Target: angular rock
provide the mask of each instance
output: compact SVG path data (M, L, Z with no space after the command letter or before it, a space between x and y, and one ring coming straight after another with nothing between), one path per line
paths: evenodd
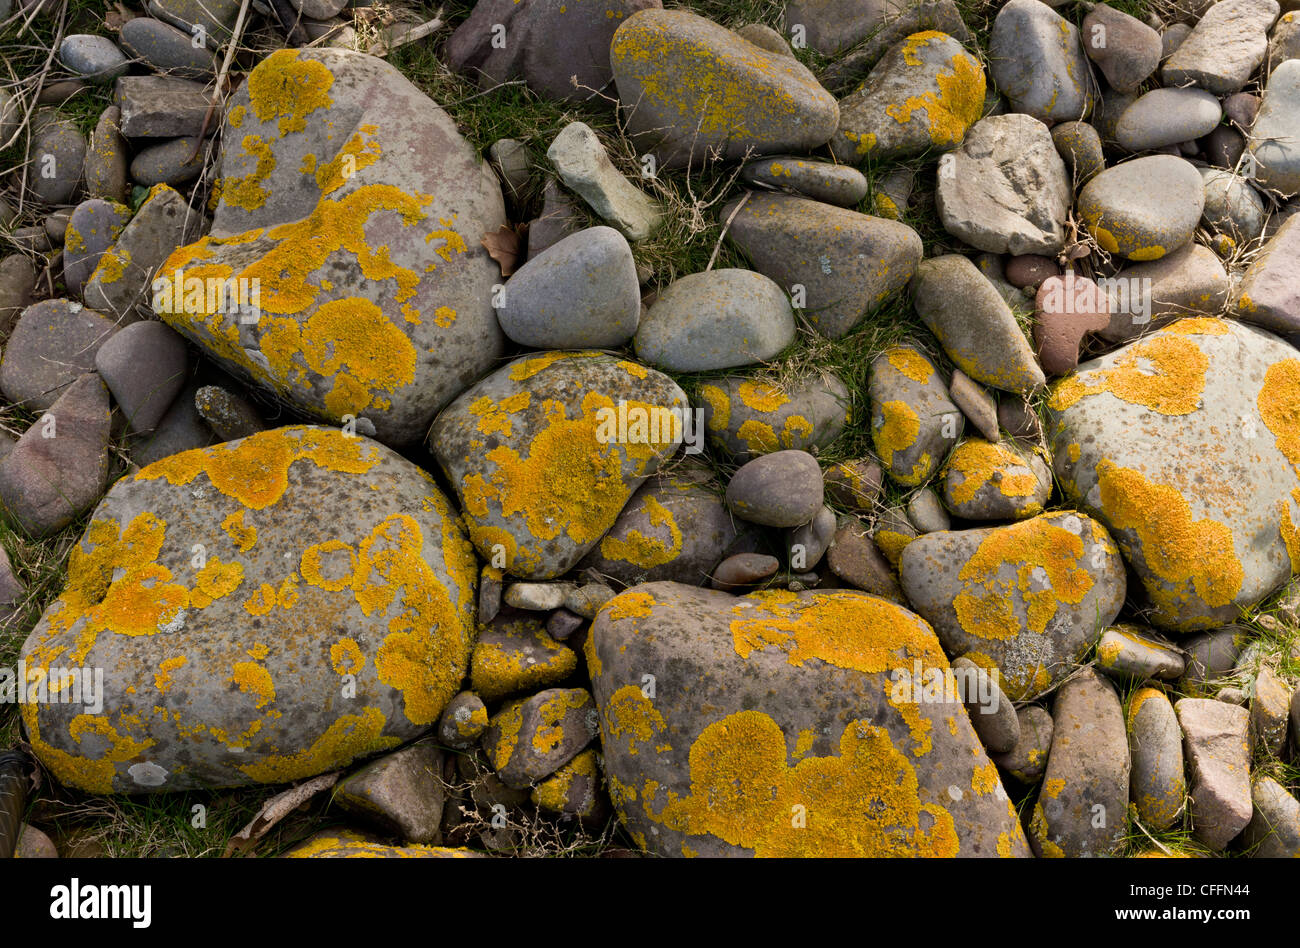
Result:
M886 350L873 359L868 390L871 403L871 434L874 448L888 474L901 485L911 487L928 482L962 434L965 418L949 398L947 389L933 362L915 346L900 344Z
M1189 769L1192 828L1193 835L1212 850L1221 851L1249 824L1253 813L1250 777L1250 757L1248 739L1249 715L1246 709L1219 701L1197 698L1184 698L1175 703L1175 709L1184 737L1184 750Z
M188 358L187 347L181 337L160 322L142 321L124 328L108 339L95 355L95 367L127 419L128 428L135 433L152 432L186 383Z
M1185 659L1178 649L1167 640L1140 626L1121 624L1108 629L1102 635L1097 645L1096 657L1099 668L1117 678L1130 678L1140 681L1150 678L1172 680L1180 678L1185 670Z
M599 733L598 717L591 694L583 689L549 689L525 699L508 703L493 718L481 741L491 764L506 787L519 789L548 777L583 750Z
M570 188L581 196L596 213L633 242L645 240L658 228L664 213L653 199L634 185L614 166L600 141L589 127L580 122L571 122L555 137L547 153L561 179Z
M502 614L488 623L479 626L479 636L472 652L470 666L470 688L485 701L496 701L504 697L550 686L561 682L577 669L577 656L571 649L557 642L546 633L543 619L534 615Z
M1254 850L1250 855L1263 858L1300 858L1300 802L1272 778L1261 776L1255 780L1252 789L1252 818L1242 835L1243 847Z
M989 34L990 71L998 87L1016 112L1023 112L1045 122L1084 120L1093 104L1096 86L1077 28L1039 0L1009 0L998 12Z
M332 799L362 820L416 845L441 842L441 825L445 795L442 773L444 753L432 741L422 741L382 757L339 782Z
M1293 216L1274 234L1253 260L1240 281L1234 308L1238 318L1276 332L1300 332L1300 217Z
M64 240L63 272L65 285L71 294L80 298L86 283L106 250L112 245L131 216L131 211L127 207L97 198L93 198L79 204L71 215Z
M114 104L120 109L120 130L125 137L150 139L200 136L213 96L203 83L169 76L123 76L116 80ZM216 123L211 121L208 132L214 131Z
M1277 0L1221 0L1209 7L1190 33L1164 64L1161 75L1165 84L1171 86L1194 85L1220 96L1241 90L1264 58L1267 48L1267 32L1277 18L1280 10Z
M1167 830L1173 825L1183 808L1186 798L1182 733L1173 706L1162 691L1147 687L1136 691L1130 700L1126 724L1131 762L1130 797L1142 822L1155 830Z
M1167 155L1155 155L1135 159L1106 169L1085 185L1079 196L1078 214L1102 249L1137 262L1157 260L1190 241L1203 211L1204 192L1197 169L1184 159Z
M860 522L850 520L838 528L827 551L826 564L831 572L849 586L901 605L906 604L892 567L881 551L878 544Z

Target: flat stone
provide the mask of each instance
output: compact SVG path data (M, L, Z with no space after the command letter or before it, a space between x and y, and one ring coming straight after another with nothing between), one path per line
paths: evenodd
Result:
M1175 709L1184 737L1184 750L1190 777L1190 807L1193 835L1212 850L1221 851L1247 826L1253 815L1250 776L1250 756L1248 740L1249 715L1246 709L1219 701L1197 698L1183 698L1176 702Z
M915 346L900 344L881 352L872 362L868 390L871 406L871 436L875 450L890 477L905 487L919 486L931 478L962 434L965 418L950 399L942 378L933 362Z
M394 833L409 842L420 844L441 842L441 823L445 796L442 778L443 751L431 741L421 741L373 761L340 782L334 791L332 799L348 812L386 832Z
M30 258L23 254L11 254L0 258L0 340L6 339L15 323L24 310L32 305L32 299L38 277L36 269Z
M837 439L851 420L851 396L843 381L828 371L787 380L769 375L731 375L701 381L697 390L705 427L711 443L734 457L746 459L785 448L812 451L826 447Z
M1162 58L1163 48L1161 37L1154 29L1132 16L1100 2L1091 8L1082 21L1081 33L1085 52L1096 63L1111 89L1122 92L1135 92L1144 81L1156 71Z
M122 46L133 56L159 72L185 79L203 79L215 75L217 69L216 56L203 44L196 48L191 34L153 17L135 17L122 25L119 36Z
M570 676L577 668L577 655L568 647L556 641L546 632L544 619L540 616L517 613L502 613L488 623L480 625L470 664L470 689L485 700L494 702L506 697L555 685Z
M43 301L26 308L9 336L0 365L0 386L10 403L22 405L34 411L43 411L51 407L60 394L82 375L93 371L97 351L115 331L113 324L100 315L74 302L59 299Z
M990 443L981 438L970 437L964 440L951 452L943 472L943 499L949 510L958 517L969 520L1021 520L1041 513L1052 489L1051 472L1038 451L1021 450L1014 442Z
M1222 116L1222 110L1218 98L1203 89L1189 88L1162 88L1152 90L1142 95L1123 111L1116 126L1116 137L1121 147L1134 152L1153 150L1205 136L1218 125Z
M1147 687L1134 692L1130 700L1126 724L1132 767L1130 789L1130 797L1142 822L1157 830L1167 830L1177 821L1186 801L1186 783L1184 772L1183 737L1173 705L1162 691Z
M1276 0L1221 0L1209 7L1190 33L1164 64L1161 73L1164 83L1169 86L1194 85L1220 96L1240 91L1263 60L1267 49L1267 32L1279 15L1280 7Z
M715 589L731 592L746 586L758 584L776 574L780 568L780 561L771 556L754 553L739 553L726 558L715 569L710 585Z
M998 12L989 34L988 47L991 73L997 86L1016 112L1023 112L1046 123L1084 119L1093 103L1097 87L1077 27L1037 0L1009 0Z
M99 198L123 205L127 199L128 151L126 143L120 132L120 109L116 106L108 106L102 113L90 138L84 161L84 173L87 195L92 198Z
M629 181L613 164L595 133L583 122L571 122L557 135L546 153L563 182L585 200L595 212L633 242L645 240L657 229L663 219L663 211L655 201Z
M1079 196L1078 214L1102 249L1137 262L1156 260L1189 242L1199 222L1204 206L1204 192L1197 169L1184 159L1165 155L1155 155L1136 159L1108 168L1085 185Z
M787 155L764 158L746 163L741 172L741 179L748 184L784 191L813 200L849 208L855 207L868 193L869 185L865 176L855 168L844 165Z
M184 340L165 325L152 321L140 321L124 328L109 338L96 354L95 367L127 419L128 428L135 433L153 432L187 381L188 353Z
M989 755L1000 769L1024 785L1032 785L1041 779L1049 758L1053 734L1053 721L1049 712L1038 705L1028 705L1016 710L1020 736L1014 747L1007 753Z
M901 605L907 604L891 565L870 533L861 522L850 519L836 529L826 555L826 567L839 579L849 586Z
M959 369L954 369L948 385L949 395L953 403L957 405L965 417L986 440L996 442L999 438L998 404L988 390L971 379Z
M64 37L59 48L59 61L65 68L91 82L98 83L109 83L128 70L128 58L111 38L106 36L90 34L73 34Z
M121 133L128 138L157 138L198 137L213 100L210 90L202 83L169 76L122 76L116 80L114 104L120 108ZM215 131L217 124L215 119L209 123L208 133Z
M148 145L138 150L130 165L130 177L136 184L147 187L163 184L178 187L196 180L203 171L205 159L205 150L199 139L191 137L181 137Z
M795 527L811 521L823 504L824 490L820 468L815 458L806 452L794 450L783 450L760 456L741 466L731 478L726 491L727 507L738 517L751 522L773 527Z
M1263 94L1263 100L1254 124L1248 151L1255 163L1255 180L1262 187L1287 195L1300 192L1300 60L1287 60L1277 67L1269 78Z

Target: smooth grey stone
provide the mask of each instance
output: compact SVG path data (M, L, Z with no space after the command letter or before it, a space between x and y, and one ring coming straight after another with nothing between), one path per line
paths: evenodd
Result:
M1242 276L1235 305L1235 311L1239 318L1278 332L1295 332L1300 328L1300 219L1292 215L1267 242Z
M950 397L970 423L991 443L1000 440L998 418L998 404L988 390L974 381L959 369L954 369L948 387Z
M1253 125L1248 154L1253 156L1256 180L1260 187L1289 195L1300 192L1300 59L1286 60L1272 72L1264 91L1261 107Z
M1267 49L1267 31L1281 12L1277 0L1220 0L1209 8L1187 37L1164 64L1160 75L1167 86L1196 85L1217 95L1224 95L1241 90L1264 59Z
M167 184L174 187L186 184L194 180L202 173L205 157L205 148L197 138L183 137L148 145L138 151L130 166L130 174L133 181L148 188L159 184Z
M70 121L58 117L41 116L40 123L34 123L30 148L31 163L27 180L28 186L38 200L54 205L68 203L73 197L82 179L87 147L86 139Z
M836 514L829 507L823 506L809 523L796 527L788 533L791 569L800 572L813 570L819 565L833 538L837 524Z
M1123 624L1106 629L1099 640L1096 653L1098 667L1117 678L1143 680L1150 678L1172 680L1180 678L1185 669L1185 658L1173 644L1152 631L1130 624Z
M158 321L141 321L125 327L111 337L96 353L95 366L127 420L128 429L136 433L146 433L154 430L187 382L188 348L180 336Z
M38 277L37 270L31 259L26 254L11 254L0 258L0 341L4 340L23 311L31 304Z
M766 526L781 527L794 527L810 522L823 506L824 488L820 467L813 456L804 451L786 450L764 455L748 462L736 471L727 486L726 501L728 508L739 518Z
M1217 126L1222 116L1221 104L1214 95L1202 89L1188 88L1163 88L1152 90L1142 95L1122 113L1116 128L1116 137L1121 147L1134 152L1154 149L1203 137Z
M84 374L93 372L96 353L115 331L114 324L78 303L62 299L41 301L27 308L19 318L5 346L0 367L0 386L9 402L39 412L48 410L63 391Z
M1138 262L1155 260L1188 243L1199 223L1204 204L1204 191L1197 168L1178 156L1156 155L1127 161L1106 169L1091 180L1080 193L1076 212L1103 249Z
M1252 785L1252 817L1241 837L1243 848L1253 849L1252 856L1259 858L1300 858L1300 801L1275 780L1260 774Z
M126 203L128 196L128 151L126 143L120 132L120 109L116 106L109 106L103 111L90 138L84 162L84 171L87 196L94 198L100 198L122 204Z
M1246 139L1240 131L1228 125L1220 125L1211 131L1202 141L1203 151L1208 162L1212 165L1230 171L1236 168L1246 148Z
M202 42L196 48L193 36L164 21L148 17L136 17L124 23L119 34L122 46L134 56L159 72L185 79L202 79L215 75L217 68L217 56Z
M1155 261L1130 265L1115 274L1110 295L1111 319L1108 327L1100 331L1101 337L1111 342L1126 342L1190 313L1217 313L1229 298L1230 282L1221 260L1213 251L1201 244L1191 242Z
M920 534L943 531L951 528L951 517L936 492L927 487L914 494L907 504L907 515Z
M712 588L725 591L733 591L743 587L758 584L779 572L780 562L775 557L756 553L740 553L728 557L718 564L714 571L711 583Z
M1266 216L1264 200L1246 179L1224 170L1201 168L1200 172L1204 186L1205 197L1202 224L1210 230L1231 236L1238 245L1248 244L1260 237L1263 232Z
M585 225L573 201L554 178L549 178L543 190L543 206L540 216L530 223L528 233L528 256L531 260L567 236L578 231Z
M747 183L790 192L810 199L852 209L866 196L869 186L866 177L858 170L850 166L796 156L775 156L747 162L741 172L741 179Z
M195 404L196 385L191 379L176 397L153 431L140 437L131 447L130 457L135 464L144 467L156 461L185 451L209 446L217 442L217 436L199 413Z
M1098 3L1089 10L1082 21L1081 36L1085 52L1098 66L1110 87L1121 92L1133 92L1158 68L1162 55L1162 38L1153 28L1131 16L1104 3Z
M1142 688L1131 696L1127 722L1127 731L1132 767L1130 786L1131 800L1143 822L1159 830L1169 829L1176 821L1186 801L1186 785L1181 730L1172 704L1164 693L1154 688Z
M996 676L963 656L954 660L951 666L953 673L963 676L957 680L965 685L960 695L975 731L990 754L1007 753L1013 751L1020 739L1020 727L1014 703L1003 695L997 683Z
M1051 128L1052 140L1071 173L1074 187L1080 187L1105 168L1105 163L1101 138L1096 129L1085 121L1059 123Z
M74 34L65 37L60 45L59 60L69 70L95 83L108 83L127 71L128 58L113 41L105 36L89 34Z
M1033 785L1041 778L1049 760L1053 731L1052 717L1047 710L1037 705L1028 705L1017 710L1020 737L1015 746L1007 753L989 755L996 765L1022 784Z

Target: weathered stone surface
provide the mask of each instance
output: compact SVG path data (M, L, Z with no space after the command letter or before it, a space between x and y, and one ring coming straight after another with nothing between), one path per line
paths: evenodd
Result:
M1101 138L1096 129L1090 124L1080 121L1071 121L1054 125L1051 130L1053 142L1071 173L1074 188L1080 187L1103 169L1105 164Z
M903 606L906 602L895 576L892 565L882 552L880 546L860 521L849 519L836 530L826 556L827 567L837 577L848 585Z
M905 508L898 506L888 506L877 516L873 537L877 546L886 559L894 569L898 568L902 553L908 545L920 535L908 517Z
M874 459L865 458L831 465L824 473L824 483L827 496L844 508L852 512L871 512L883 489L883 472L881 467Z
M1252 788L1252 818L1242 835L1243 846L1254 851L1250 855L1262 858L1300 858L1300 802L1272 778L1261 776L1256 779Z
M1128 266L1117 273L1109 288L1111 318L1108 326L1098 333L1109 342L1126 342L1186 315L1217 315L1227 301L1230 293L1230 281L1221 261L1213 251L1201 244L1191 242L1157 260Z
M40 172L35 175L29 175L27 185L36 199L51 205L65 204L73 198L82 179L84 163L87 151L87 141L75 125L68 120L44 113L37 113L33 120L29 153L31 166Z
M899 855L1025 855L1028 848L995 768L980 745L961 702L942 695L935 702L908 693L915 663L943 675L949 664L928 625L905 609L859 592L761 593L743 597L659 582L631 590L612 600L595 620L588 646L611 796L637 845L658 854L870 856ZM646 668L658 670L654 699L643 694L642 677ZM791 826L791 807L803 805L807 819ZM736 793L737 779L755 792ZM666 809L646 801L670 799ZM861 799L882 801L863 810Z
M1265 760L1282 758L1287 745L1288 718L1293 690L1270 666L1261 665L1250 692L1250 722L1254 744Z
M1222 850L1247 826L1253 815L1250 776L1250 757L1248 739L1249 715L1246 709L1220 701L1198 698L1184 698L1175 703L1175 709L1184 737L1184 749L1189 768L1192 827L1195 837L1213 850Z
M442 777L444 752L432 741L423 741L384 756L341 781L332 798L349 812L384 831L396 833L409 842L423 844L441 842L440 830L445 795Z
M832 56L853 46L866 39L883 26L908 4L899 0L790 0L785 7L784 21L792 27L796 24L802 27L808 47L825 56Z
M504 612L488 623L479 625L479 636L472 652L470 666L470 689L486 701L495 701L504 697L557 684L577 669L577 656L571 649L557 642L545 632L545 618L534 615Z
M434 413L494 363L504 344L489 299L500 272L479 241L506 221L498 182L444 112L388 64L363 54L334 49L280 50L262 61L231 99L225 119L221 196L210 235L173 253L162 269L172 285L154 307L164 320L204 348L222 366L309 414L332 421L357 418L359 431L397 445L413 442L424 434ZM237 287L259 287L254 320L230 300L192 307L175 275L179 269L189 278L235 280ZM351 131L347 138L330 130L344 118Z
M1042 693L1068 675L1118 613L1125 599L1125 574L1118 550L1101 525L1080 513L1054 512L1006 526L926 534L904 548L899 569L903 589L913 607L932 624L948 652L971 658L983 666L1000 668L1002 690L1014 700L1027 700Z
M1103 250L1138 262L1156 260L1189 242L1199 222L1204 206L1204 192L1197 169L1184 159L1168 155L1155 155L1135 159L1106 169L1086 184L1078 197L1078 214Z
M136 17L123 24L119 35L122 46L130 53L158 71L185 79L202 79L215 74L217 68L215 55L204 44L195 49L192 35L160 20L149 17Z
M216 48L228 39L240 7L239 0L146 0L146 8L150 14L176 26L191 36L201 36L209 47Z
M584 826L594 828L603 826L609 815L608 797L602 792L602 778L599 753L592 748L582 752L532 789L530 799L541 810L564 817L577 817Z
M820 466L812 455L799 450L783 450L759 456L741 466L732 477L726 491L726 506L738 517L751 522L773 527L794 527L809 522L822 505L825 496Z
M990 755L1011 752L1020 741L1020 727L1014 704L1002 694L994 675L963 656L952 662L953 671L965 677L959 679L959 691L974 728Z
M71 72L92 83L108 83L127 71L128 65L127 57L112 39L106 36L93 34L72 34L64 37L60 45L58 54L60 63Z
M1217 126L1222 116L1221 104L1214 95L1202 89L1190 88L1161 88L1152 90L1142 95L1123 111L1116 126L1115 135L1121 147L1134 152L1157 149L1204 137Z
M612 163L603 145L589 127L581 122L572 122L557 134L547 152L547 156L566 185L580 195L602 219L607 221L633 242L645 241L658 227L663 217L662 210L655 201L629 181Z
M1253 126L1248 152L1254 159L1257 184L1288 196L1300 192L1300 59L1285 61L1273 71L1264 90L1263 101Z
M848 208L856 206L867 194L869 187L866 177L858 170L848 166L794 156L777 156L748 162L741 171L741 179L747 183L789 192L810 199Z
M127 419L128 428L135 433L147 433L156 428L166 411L185 385L187 379L188 351L182 338L163 324L152 321L142 321L126 327L109 338L96 354L95 367Z
M13 326L22 313L33 303L33 292L36 287L38 274L32 261L24 254L14 253L0 259L0 341L7 338Z
M79 204L71 215L64 238L63 272L65 286L72 295L80 298L86 283L105 251L112 245L131 216L130 208L97 198L93 198Z
M130 176L132 181L139 185L150 188L160 183L178 187L196 180L203 171L206 156L202 142L194 137L180 137L149 144L139 149L130 164Z
M346 829L324 831L315 835L284 853L282 858L389 858L398 859L421 858L481 858L484 854L469 849L419 844L400 846L389 845L371 836Z
M880 18L870 12L871 0L865 3L855 0L803 0L802 9L807 10L815 3L822 11L819 21L822 29L837 28L858 21L853 30L866 30L854 39L866 39L849 53L837 57L823 68L819 76L825 87L840 95L848 93L890 48L910 35L931 30L948 34L967 46L974 46L975 40L953 0L906 0L905 4L887 0L890 6ZM847 14L842 11L847 2L852 8ZM787 17L787 23L796 23ZM827 27L832 21L836 27Z
M1153 74L1159 65L1163 50L1161 37L1154 29L1132 16L1104 3L1098 3L1089 10L1082 22L1081 32L1084 50L1097 65L1111 88L1121 92L1135 92L1146 78Z
M1096 656L1098 667L1116 677L1142 680L1150 678L1167 679L1179 679L1185 670L1185 659L1172 643L1147 629L1132 624L1122 624L1106 629L1098 643Z
M212 101L212 94L203 83L169 76L121 76L115 83L114 103L120 110L120 128L124 136L135 139L162 139L186 136L197 137L201 132ZM214 131L216 123L211 121L208 132Z
M1164 64L1161 74L1165 84L1171 86L1195 85L1221 96L1241 90L1264 58L1267 48L1267 31L1281 12L1277 0L1221 0L1209 7L1190 33Z
M1037 0L1009 0L998 12L989 35L990 71L998 87L1016 112L1022 112L1044 121L1065 121L1085 119L1093 103L1096 87L1077 27Z
M995 441L999 439L998 405L987 389L975 382L959 369L954 369L948 385L950 398L961 410L966 419L989 441Z
M53 841L42 831L25 823L20 825L18 838L13 857L23 859L59 858L59 854Z
M994 762L1004 771L1023 784L1032 785L1042 777L1049 758L1053 734L1053 721L1049 712L1038 705L1028 705L1017 710L1020 737L1013 749L1007 753L990 755Z
M1236 663L1244 636L1238 627L1227 626L1220 629L1191 636L1181 640L1186 657L1186 668L1178 687L1183 693L1193 696L1207 696L1215 690L1217 681L1232 672Z
M529 259L540 254L567 236L580 230L583 224L573 200L560 186L553 177L548 179L543 189L543 206L539 217L530 222L527 238Z
M1229 236L1238 245L1247 246L1261 236L1265 227L1266 211L1263 199L1245 178L1225 170L1200 168L1205 196L1202 222L1210 231Z
M924 488L914 494L907 504L907 515L919 533L930 533L951 529L951 519L938 494L932 488Z
M328 428L290 427L166 459L118 482L98 508L70 563L68 588L46 613L21 650L30 669L79 664L105 670L104 714L87 719L81 704L25 704L24 724L36 754L60 782L91 793L137 792L289 782L345 766L355 758L395 746L431 728L460 685L469 660L476 568L473 553L449 504L423 472L381 444ZM321 517L330 509L350 511L347 516Z
M959 409L950 399L942 378L933 362L918 348L906 343L888 348L873 360L868 390L871 403L871 434L875 450L890 477L904 486L915 487L928 481L960 438L964 427L964 419Z
M812 450L826 447L840 435L850 421L851 399L847 387L836 375L825 373L788 380L764 376L727 376L701 382L697 390L710 442L738 458L747 458L782 449Z
M127 199L128 148L120 132L120 109L116 106L110 106L103 111L89 140L83 167L87 196L125 204Z
M1019 520L1041 514L1052 488L1051 472L1039 452L1020 449L1014 442L991 443L981 438L971 437L958 444L949 457L944 470L942 491L945 504L956 516L970 520Z
M598 715L591 694L582 688L544 690L526 699L509 702L493 718L482 739L482 745L499 777L508 788L522 788L548 777L583 750L599 733Z
M0 362L0 387L11 404L18 404L35 411L44 411L81 375L93 371L96 353L115 331L113 324L100 315L74 302L59 299L43 301L27 308L19 318L10 335Z
M250 436L268 428L261 414L253 403L236 392L218 385L206 385L197 389L194 396L195 409L222 441L229 441Z
M456 749L468 749L477 743L479 737L486 729L489 723L489 716L483 699L472 692L460 692L448 703L439 720L437 734L439 742Z
M688 409L686 397L671 379L633 363L589 350L524 356L508 364L466 390L434 420L428 444L459 497L472 541L489 563L504 551L506 571L521 578L539 580L558 577L578 562L608 531L635 490L680 444L682 430L670 421ZM627 414L622 439L608 428L622 401ZM631 426L641 414L642 432Z
M1274 331L1291 333L1300 331L1300 216L1292 216L1270 239L1252 261L1241 280L1234 308L1239 318Z
M1163 692L1153 688L1142 688L1131 696L1126 723L1130 756L1132 764L1130 796L1139 816L1144 823L1157 830L1164 830L1173 825L1184 805L1186 794L1182 735L1173 706Z

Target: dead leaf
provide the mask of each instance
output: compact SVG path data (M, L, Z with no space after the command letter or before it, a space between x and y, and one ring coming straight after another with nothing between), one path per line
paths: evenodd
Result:
M497 262L503 277L508 277L515 271L519 256L519 234L508 225L502 225L498 231L485 234L480 242L487 249L489 256Z
M114 2L109 4L105 17L106 26L110 31L119 32L123 24L141 15L129 9L122 2Z
M223 857L247 853L281 820L320 792L333 786L341 776L341 770L316 777L267 799L253 820L229 840Z

